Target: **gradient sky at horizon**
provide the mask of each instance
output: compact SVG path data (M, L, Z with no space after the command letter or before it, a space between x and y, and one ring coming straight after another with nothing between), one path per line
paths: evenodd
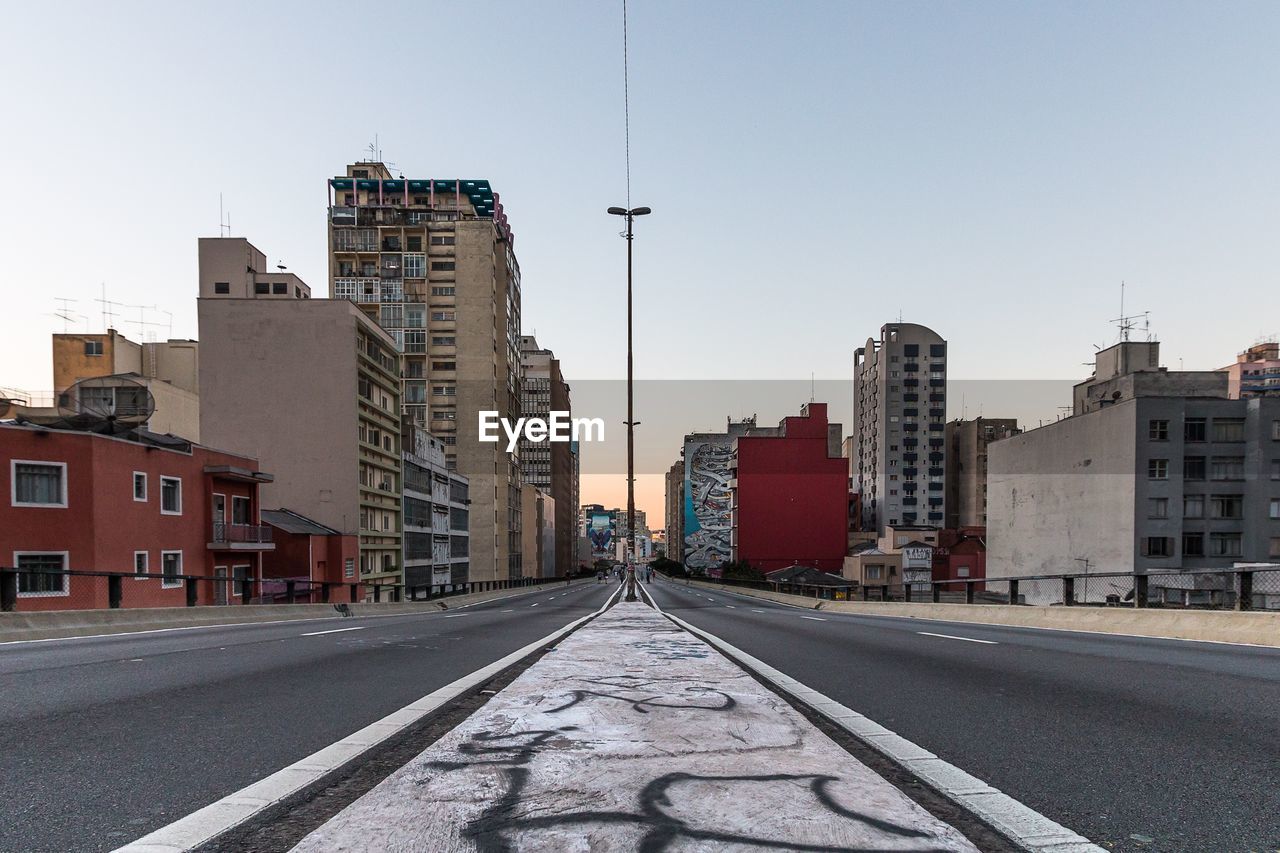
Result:
M1272 2L881 3L630 0L633 203L653 206L637 237L637 376L648 378L848 379L853 350L899 313L948 337L953 379L1081 378L1095 345L1113 342L1123 279L1130 312L1148 311L1169 367L1217 368L1260 337L1279 332L1280 206L1280 4ZM410 177L487 177L504 199L524 277L524 328L557 353L569 380L620 378L625 367L623 245L604 207L624 203L620 2L569 0L549 4L382 2L374 13L348 3L12 3L5 12L10 37L1 58L6 204L0 205L6 307L0 315L0 387L45 390L51 385L48 334L63 329L54 297L67 297L97 332L101 297L172 311L174 337L195 337L196 237L218 234L218 193L240 234L326 294L324 184L378 136L384 157ZM115 325L136 340L139 316L168 325L166 314L121 308ZM583 489L583 499L614 505L625 488L615 479ZM640 506L660 517L661 493L646 487Z

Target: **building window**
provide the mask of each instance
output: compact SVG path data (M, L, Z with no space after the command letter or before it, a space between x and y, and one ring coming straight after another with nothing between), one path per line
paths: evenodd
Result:
M1210 556L1219 557L1237 557L1241 555L1241 542L1242 538L1240 533L1210 533Z
M1271 498L1269 504L1269 518L1274 519L1280 519L1280 498Z
M232 524L239 525L248 525L252 523L251 516L251 502L250 498L242 496L232 496Z
M135 501L144 502L147 500L147 475L142 472L133 472L133 497Z
M228 295L230 291L230 287L229 282L215 282L214 289L215 294L222 295Z
M182 578L183 556L181 551L165 551L161 550L162 563L161 588L174 588L182 586Z
M161 513L169 515L180 515L182 511L181 481L179 478L162 476L160 479L161 483Z
M1280 440L1280 420L1273 420L1272 425L1271 436L1273 440Z
M1211 479L1219 481L1230 480L1244 480L1244 457L1212 457L1210 467L1210 473Z
M1204 481L1206 474L1206 461L1205 457L1185 457L1183 461L1184 480L1193 481Z
M1184 557L1204 557L1204 533L1187 533L1182 535L1182 552Z
M355 574L355 558L346 558L344 561L344 578L354 578Z
M446 322L455 321L456 319L456 312L450 311L441 311L439 312L433 312L431 316L432 321Z
M1272 537L1269 541L1269 557L1280 557L1280 537Z
M1205 500L1203 495L1185 495L1183 499L1184 506L1183 515L1184 518L1204 518Z
M272 291L274 295L288 295L288 287L287 283L277 282L272 284Z
M134 572L137 580L145 580L149 570L149 553L146 551L134 551Z
M84 355L91 357L98 357L103 355L103 344L101 340L86 340L84 343Z
M1154 441L1167 441L1169 437L1169 420L1149 420L1149 440Z
M1210 499L1210 513L1212 518L1219 519L1239 519L1243 517L1243 495L1213 495Z
M456 346L456 336L434 336L432 339L432 346Z
M1142 555L1149 557L1168 557L1172 556L1173 550L1173 541L1171 537L1158 537L1144 537L1142 544Z
M269 285L265 282L255 282L255 295L267 295L269 292Z
M451 261L432 261L430 265L430 271L455 271L455 262Z
M11 464L11 505L16 506L65 508L67 504L66 483L66 463L13 460Z
M456 286L433 286L431 289L431 295L436 296L452 296L456 294Z
M233 596L238 597L243 597L249 592L250 567L246 565L233 566L232 572L233 576Z
M430 238L430 245L455 245L455 237L451 235L432 235Z
M1168 477L1168 459L1150 459L1148 465L1148 478L1154 480L1166 480Z
M1168 518L1168 498L1153 498L1149 500L1149 518L1158 519L1163 519Z
M1187 442L1204 442L1207 437L1207 427L1205 418L1187 418L1184 423L1184 440Z
M67 568L67 552L14 552L14 567L20 571L18 578L18 597L49 597L69 595L69 577L65 572Z
M879 565L866 566L866 576L868 580L876 580L881 579L882 575L883 567Z
M1213 423L1213 441L1218 442L1239 442L1245 440L1245 420L1241 418L1214 418Z

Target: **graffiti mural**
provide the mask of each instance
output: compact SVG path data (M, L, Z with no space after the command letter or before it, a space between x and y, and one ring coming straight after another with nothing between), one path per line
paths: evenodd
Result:
M713 439L686 443L684 451L685 463L684 563L687 568L703 571L714 576L719 573L721 565L729 561L731 552L731 509L730 470L732 466L732 436L727 434Z
M606 512L592 512L587 519L587 536L590 542L593 559L614 559L615 520L613 514Z

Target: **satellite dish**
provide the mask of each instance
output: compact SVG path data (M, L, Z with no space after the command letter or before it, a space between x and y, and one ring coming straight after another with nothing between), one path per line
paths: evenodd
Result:
M75 428L109 434L115 434L147 423L156 408L154 398L146 384L128 373L84 379L75 383L58 397L58 416Z

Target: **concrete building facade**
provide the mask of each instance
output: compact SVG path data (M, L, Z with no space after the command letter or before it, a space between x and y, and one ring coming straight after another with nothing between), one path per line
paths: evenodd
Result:
M466 478L447 467L445 447L439 439L406 418L402 418L403 476L403 539L405 583L408 588L467 584L469 574L469 484Z
M949 529L985 526L988 458L988 444L1021 432L1015 419L978 418L970 420L957 420L946 423L945 436L947 450L945 464L945 527Z
M201 344L201 432L209 443L257 458L280 472L263 496L268 506L285 506L339 532L358 534L360 580L372 583L403 582L401 489L400 358L390 337L349 301L254 295L219 287L237 261L221 261L223 251L235 259L244 255L245 240L212 237L201 241L200 297L198 307Z
M552 520L556 538L553 544L554 555L551 566L545 566L543 576L560 576L576 567L576 529L575 508L578 504L577 462L572 444L565 442L531 442L523 438L520 443L520 458L524 483L533 485L552 500L556 515ZM522 371L521 412L522 416L547 418L550 412L571 412L570 386L564 380L559 361L551 350L540 347L533 336L523 336L519 339Z
M447 448L447 464L469 478L471 498L470 573L473 581L519 578L522 574L521 470L518 452L507 454L504 444L479 442L478 413L491 410L514 422L520 411L520 273L513 247L513 237L498 196L484 180L397 179L382 162L350 163L344 175L329 180L329 269L331 297L350 301L385 330L404 359L402 412L440 438Z
M919 324L891 323L882 327L879 339L871 338L854 353L854 457L850 460L855 488L861 496L862 530L881 531L885 526L921 524L940 526L945 522L946 441L945 436L947 344L937 333Z
M993 444L989 449L987 553L987 578L1083 571L1146 573L1154 569L1203 571L1244 562L1270 562L1280 557L1280 399L1229 399L1227 375L1218 371L1214 388L1202 372L1171 372L1144 366L1134 373L1108 376L1109 390L1121 390L1120 396L1084 394L1085 412ZM1095 583L1086 594L1077 586L1077 597L1098 600L1106 586ZM1099 365L1118 363L1125 354L1099 352ZM1142 343L1143 362L1151 347Z
M165 341L136 343L113 329L101 334L53 334L52 340L54 405L65 410L119 411L128 409L136 387L145 387L152 397L153 411L145 426L153 432L170 434L199 443L199 350L197 341L172 339ZM94 401L81 400L69 393L77 384L88 380L102 380L91 383Z

